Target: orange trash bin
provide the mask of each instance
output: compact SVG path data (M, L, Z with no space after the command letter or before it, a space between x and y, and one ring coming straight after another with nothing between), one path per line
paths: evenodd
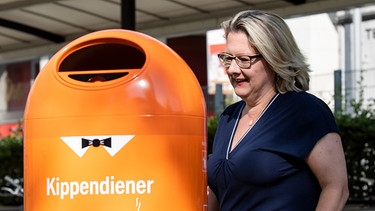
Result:
M116 211L133 210L137 211L156 210L179 210L194 211L207 209L206 158L206 114L204 98L199 83L186 63L175 53L165 45L153 38L138 32L118 29L95 32L76 39L57 52L38 75L28 97L24 118L24 211L56 211L79 210L89 211L104 210Z

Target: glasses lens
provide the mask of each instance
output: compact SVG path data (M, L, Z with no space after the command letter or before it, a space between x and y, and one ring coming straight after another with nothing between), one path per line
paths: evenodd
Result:
M224 54L219 54L218 56L220 60L223 65L223 66L228 67L229 67L233 58L231 56Z
M236 56L236 61L237 65L241 68L249 68L251 64L251 60L249 56L238 56L237 58Z

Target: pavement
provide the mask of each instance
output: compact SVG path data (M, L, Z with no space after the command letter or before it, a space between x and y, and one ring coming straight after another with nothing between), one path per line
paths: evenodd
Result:
M345 211L375 211L375 206L370 206L364 205L357 204L353 205L348 205L342 210ZM0 204L0 211L23 211L23 206L1 206Z
M0 211L23 211L23 206L4 206L0 205Z
M343 211L375 211L375 206L364 205L360 204L349 204L351 205L346 205L346 206Z

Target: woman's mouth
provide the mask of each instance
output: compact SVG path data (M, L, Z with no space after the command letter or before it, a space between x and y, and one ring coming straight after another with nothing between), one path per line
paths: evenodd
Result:
M244 83L248 81L245 79L236 79L234 80L237 85L243 84Z

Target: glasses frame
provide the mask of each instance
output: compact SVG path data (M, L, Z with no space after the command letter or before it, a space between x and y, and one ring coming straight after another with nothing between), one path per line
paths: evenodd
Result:
M237 65L241 68L246 69L250 69L253 61L257 58L262 57L262 55L261 54L249 55L242 55L234 56L225 52L222 52L217 55L221 63L224 67L228 69L230 66L233 60L234 59ZM249 57L249 65L244 66L241 62L242 61L238 58L239 56L244 57L242 56ZM227 60L230 60L230 63L225 64L227 63L223 60L223 56L227 56L225 57L229 59Z

